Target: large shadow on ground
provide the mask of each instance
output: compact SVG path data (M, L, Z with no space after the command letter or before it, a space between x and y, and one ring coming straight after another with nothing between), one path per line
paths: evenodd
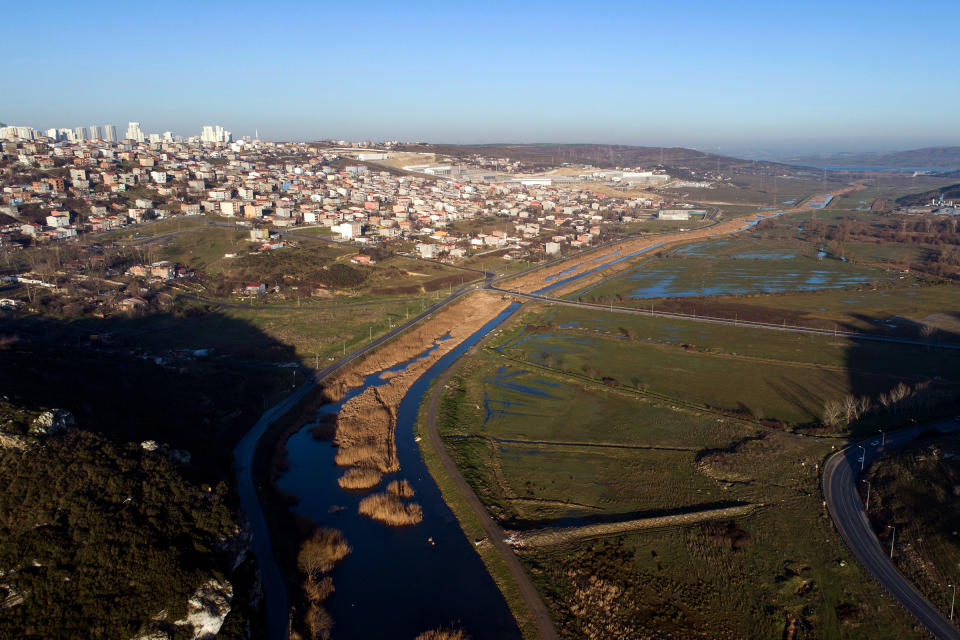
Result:
M910 330L907 336L913 343L900 343L871 340L851 340L845 357L851 396L860 399L866 398L865 409L852 415L848 425L850 433L856 436L913 425L954 415L960 410L960 349L954 348L960 341L960 333L939 329L931 331ZM960 309L948 315L953 320L960 320Z
M150 440L190 452L193 461L184 472L207 483L230 479L233 447L263 410L298 380L292 369L277 366L295 359L294 350L246 323L214 312L190 317L156 314L141 317L64 321L26 316L0 316L0 335L5 346L0 351L0 389L13 403L33 407L56 407L71 410L82 429L95 432L119 443Z

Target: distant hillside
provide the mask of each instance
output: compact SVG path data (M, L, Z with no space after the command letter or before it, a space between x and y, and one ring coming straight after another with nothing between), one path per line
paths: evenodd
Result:
M916 194L910 194L897 199L897 204L901 206L920 206L928 204L934 198L938 198L942 195L945 200L955 200L960 199L960 183Z
M425 144L403 145L399 150L418 152L430 152L455 157L465 157L477 154L488 157L507 158L549 168L565 163L575 164L582 163L602 168L619 167L649 167L658 166L683 168L700 172L720 170L729 173L734 172L795 173L804 169L766 161L753 161L701 152L692 149L677 147L668 148L621 145L577 144L542 144L492 144L470 145Z
M806 156L791 158L787 161L805 164L827 166L842 166L898 168L906 169L915 168L943 169L947 170L960 169L960 146L952 147L934 147L895 152L871 152L865 153L847 152Z

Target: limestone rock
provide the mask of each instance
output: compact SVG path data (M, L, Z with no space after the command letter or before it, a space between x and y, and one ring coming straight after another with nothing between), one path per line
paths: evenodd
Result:
M52 409L43 412L34 420L29 429L29 434L43 436L63 432L70 426L76 425L75 419L72 413L65 409Z

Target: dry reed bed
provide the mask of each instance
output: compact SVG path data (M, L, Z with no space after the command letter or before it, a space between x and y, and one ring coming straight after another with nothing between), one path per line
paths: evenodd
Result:
M390 482L387 486L387 492L399 498L408 499L413 498L415 494L413 489L407 480L395 481Z
M423 518L422 508L418 504L410 502L404 502L398 497L389 493L379 493L367 497L359 502L359 512L376 520L392 526L404 526L419 523Z
M338 483L341 488L349 490L366 490L374 487L380 483L382 475L379 471L372 469L350 468L338 479Z
M307 603L307 608L303 619L310 638L329 638L333 622L323 603L334 590L332 580L328 574L338 562L351 552L351 548L340 531L335 529L323 528L314 531L311 537L302 542L297 558L298 567L305 576L302 586ZM295 629L291 634L292 640L302 637Z
M432 346L437 346L429 355L409 364L403 371L391 372L384 385L369 388L346 402L337 417L334 442L338 449L334 460L338 465L353 468L340 479L341 486L348 485L362 477L372 479L372 473L384 474L398 471L400 467L395 444L396 410L411 386L433 364L507 307L509 302L501 297L484 292L474 294L454 303L378 350L346 368L327 383L329 397L341 397L349 389L360 385L365 377L411 360ZM361 513L367 503L368 515L389 523L410 524L423 516L414 513L420 506L399 504L401 493L381 494L393 502L388 502L374 495L361 502ZM371 513L378 504L377 512L400 514L380 517ZM412 491L404 481L405 488L397 482L397 492Z
M442 629L442 628L424 632L418 635L414 640L470 640L470 636L466 632L461 629Z

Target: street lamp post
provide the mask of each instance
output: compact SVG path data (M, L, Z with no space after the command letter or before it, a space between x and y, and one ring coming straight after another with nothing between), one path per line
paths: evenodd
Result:
M949 618L951 622L953 622L954 616L954 609L956 594L956 585L948 584L947 586L952 588L953 592L951 602L950 613Z
M885 432L882 430L880 430L881 436L881 447L885 446Z
M895 525L889 525L887 527L892 529L892 533L890 549L890 559L892 560L893 558L895 539L896 528Z
M864 469L866 454L866 450L864 446L862 445L857 445L863 452L863 453L860 460L861 466L861 473Z
M871 484L869 480L864 480L864 481L867 485L868 489L866 498L865 507L865 511L869 511L869 507L871 488Z

